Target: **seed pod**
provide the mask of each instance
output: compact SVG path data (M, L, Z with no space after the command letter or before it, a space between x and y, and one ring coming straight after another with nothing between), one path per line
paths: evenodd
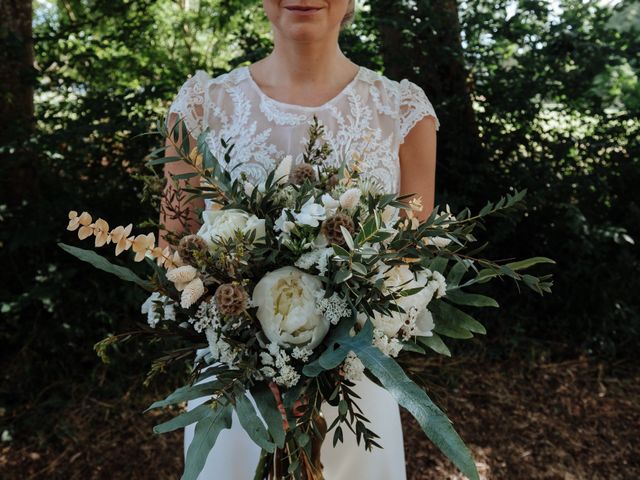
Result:
M337 186L339 182L339 178L338 175L335 174L328 178L327 183L327 187L330 189L332 189Z
M316 180L316 174L315 170L312 165L306 163L302 163L294 166L291 170L289 178L290 183L297 185L301 185L307 180L312 181L312 182Z
M207 244L200 236L193 234L183 237L180 241L178 247L178 253L183 262L193 265L196 265L196 259L207 251Z
M244 311L247 307L249 297L245 289L241 285L230 283L219 285L214 295L219 311L224 315L229 315L233 316L238 315Z
M322 232L330 243L334 243L339 245L343 245L346 243L340 227L344 227L352 236L355 232L355 226L351 217L343 213L337 213L334 215L326 219L323 223L321 228Z

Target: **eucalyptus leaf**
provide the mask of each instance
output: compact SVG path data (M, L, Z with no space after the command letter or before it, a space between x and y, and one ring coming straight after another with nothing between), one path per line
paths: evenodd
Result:
M115 265L110 262L104 257L91 250L86 250L62 243L58 241L58 245L64 250L79 259L90 264L96 268L115 275L121 279L126 281L135 283L148 291L154 291L155 289L151 283L141 278L128 268L121 266Z
M196 480L203 469L207 458L217 439L221 431L231 427L232 421L232 411L233 407L230 405L220 405L217 409L213 410L211 415L204 418L197 423L195 427L194 436L187 451L185 462L185 468L181 480Z

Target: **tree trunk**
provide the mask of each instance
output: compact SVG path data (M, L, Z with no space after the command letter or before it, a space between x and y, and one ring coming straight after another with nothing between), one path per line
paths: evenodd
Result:
M34 194L33 183L35 164L35 156L28 141L35 128L34 113L34 50L32 34L32 0L1 0L0 5L0 84L2 88L0 95L0 145L12 147L12 151L0 152L0 161L4 170L2 181L3 199L11 205L20 203L28 191Z
M438 132L438 157L436 204L439 196L450 203L449 191L465 191L461 186L467 184L470 179L480 181L486 171L486 154L481 142L471 98L471 80L464 63L457 0L419 0L412 6L401 0L370 0L372 15L376 18L381 36L382 52L386 76L394 80L407 78L423 88L433 105L442 127ZM462 203L473 202L471 198L458 197Z

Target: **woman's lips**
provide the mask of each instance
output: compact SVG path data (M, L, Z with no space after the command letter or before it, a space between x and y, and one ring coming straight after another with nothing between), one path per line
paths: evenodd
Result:
M321 9L318 7L310 7L296 6L292 6L290 7L284 7L290 12L300 15L310 15L315 13Z

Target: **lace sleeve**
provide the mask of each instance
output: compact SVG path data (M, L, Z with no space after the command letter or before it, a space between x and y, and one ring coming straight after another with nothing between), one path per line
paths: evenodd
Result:
M438 130L440 125L439 120L431 103L421 87L407 79L402 79L399 86L400 92L400 100L399 127L400 143L404 143L404 138L416 123L425 116L430 115L434 117L436 124L436 130Z
M189 78L183 83L167 111L167 119L175 112L184 122L192 136L195 140L202 131L203 120L206 116L205 86L207 74L201 70L197 70L193 76Z

